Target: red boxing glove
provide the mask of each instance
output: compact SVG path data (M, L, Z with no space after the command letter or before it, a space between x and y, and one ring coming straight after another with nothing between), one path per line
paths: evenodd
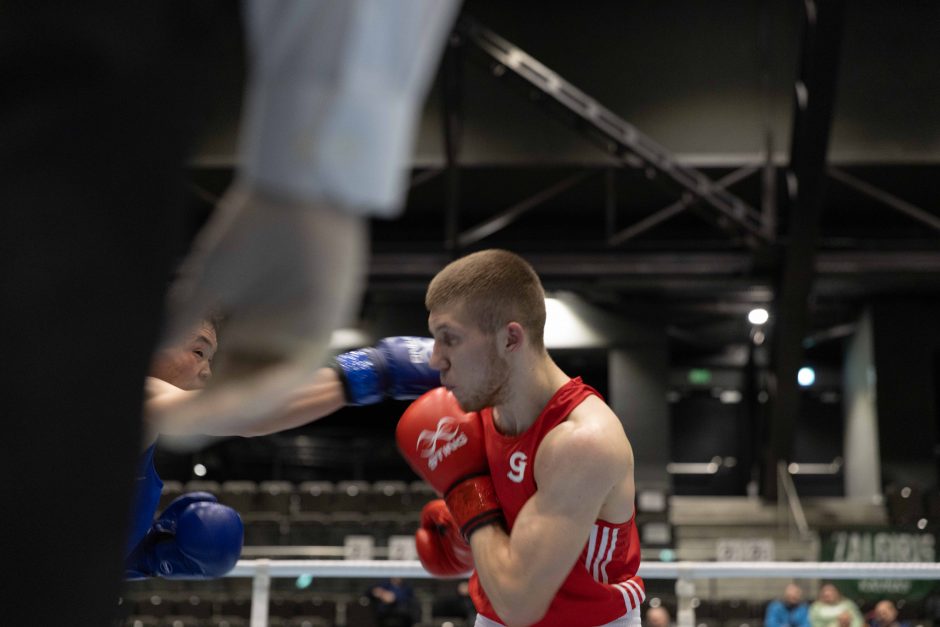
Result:
M396 437L399 449L412 468L440 494L444 495L448 507L463 537L467 539L480 526L501 520L503 516L490 476L484 445L483 429L480 414L463 412L452 393L441 387L426 393L413 402L404 413L397 426Z
M465 574L473 569L473 560L470 547L462 536L454 518L443 500L438 499L430 502L424 506L421 515L421 525L415 534L415 539L418 556L425 569L433 575L445 577Z

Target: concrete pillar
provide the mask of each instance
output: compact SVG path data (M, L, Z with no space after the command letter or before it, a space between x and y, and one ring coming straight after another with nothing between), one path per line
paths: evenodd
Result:
M666 398L668 374L666 338L663 331L660 341L634 346L612 349L609 353L609 374L608 401L623 423L634 450L636 482L651 486L669 487L670 481L665 469L670 460L670 430L669 411Z
M846 497L874 498L881 496L881 471L878 432L878 416L876 392L876 376L871 313L867 311L860 318L855 333L848 342L843 371L845 490Z

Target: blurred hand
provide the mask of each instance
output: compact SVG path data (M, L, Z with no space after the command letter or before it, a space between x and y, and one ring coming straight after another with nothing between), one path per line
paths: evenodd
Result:
M157 412L156 419L185 433L187 423L199 424L194 433L226 435L239 425L255 420L282 406L296 388L305 383L324 362L331 332L349 318L359 299L364 276L367 247L367 224L363 218L341 212L334 206L278 198L236 183L228 190L195 243L169 296L169 343L211 312L225 316L211 378L204 391L185 403Z

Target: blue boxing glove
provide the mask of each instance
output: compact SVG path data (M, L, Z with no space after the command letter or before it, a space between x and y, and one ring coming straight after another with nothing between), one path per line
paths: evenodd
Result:
M125 579L135 579L157 576L174 579L203 579L223 576L234 567L240 555L243 541L243 524L237 512L231 508L218 503L216 497L207 492L195 492L182 495L171 502L155 522L147 534L125 560Z
M351 351L337 356L332 365L337 372L343 384L348 405L367 405L377 403L387 398L398 400L412 400L431 389L440 386L440 376L438 371L431 368L429 364L434 340L430 338L404 336L383 338L373 347Z

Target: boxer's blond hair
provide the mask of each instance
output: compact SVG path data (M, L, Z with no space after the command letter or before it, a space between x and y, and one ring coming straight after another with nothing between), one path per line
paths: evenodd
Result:
M517 322L524 328L533 348L540 350L544 349L545 295L540 279L530 264L516 254L503 250L491 249L470 254L449 264L433 278L426 293L425 304L429 311L456 304L463 307L463 311L486 333L494 333L508 323L513 321Z

